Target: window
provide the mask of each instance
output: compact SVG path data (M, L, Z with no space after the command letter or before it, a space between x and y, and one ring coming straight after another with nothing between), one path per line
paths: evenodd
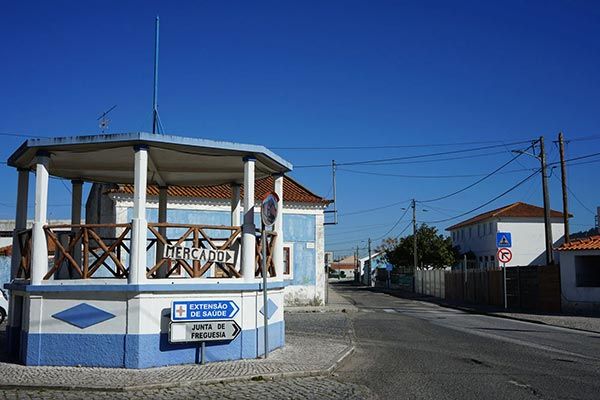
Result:
M294 253L294 245L291 243L285 243L284 241L283 248L283 271L284 279L293 279Z
M469 227L468 236L470 239L472 236L472 227Z
M576 287L600 287L600 256L575 256L574 259L576 279Z
M290 247L288 246L284 246L283 251L283 269L284 275L290 275L291 270L290 255Z
M481 229L481 224L478 224L477 227L477 233L480 238L482 236Z
M493 226L491 221L488 225L489 230L489 234L492 234L492 228Z

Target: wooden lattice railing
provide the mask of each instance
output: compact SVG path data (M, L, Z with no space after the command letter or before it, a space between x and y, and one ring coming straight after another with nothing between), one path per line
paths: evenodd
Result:
M276 271L274 263L273 256L275 249L275 245L277 233L272 231L266 231L266 239L267 243L266 248L266 261L267 267L268 277L276 277ZM262 245L261 234L257 233L255 256L255 277L262 277Z
M176 224L172 223L149 223L148 228L154 237L150 239L150 243L146 250L150 250L155 245L159 255L165 245L181 246L185 243L190 243L192 248L211 250L228 250L237 242L241 241L241 226ZM191 278L201 278L214 265L220 273L216 272L214 277L241 277L240 273L235 267L235 258L229 262L206 261L196 260L191 261L191 265L187 260L165 258L161 255L153 266L147 269L147 278L162 278L180 274L176 273L182 268ZM175 239L169 239L167 234L163 234L161 231L174 229L184 229L185 231ZM207 234L207 230L229 231L229 236L222 238L212 238Z
M97 277L107 277L106 273L100 273L104 268L113 278L127 278L129 270L131 223L124 224L100 224L58 225L44 226L44 230L49 248L50 266L43 279L87 279ZM201 278L212 268L214 278L241 277L238 257L225 261L191 260L163 257L162 253L164 246L186 246L207 251L237 249L237 255L241 253L242 228L238 226L177 224L173 223L148 223L148 229L150 233L146 248L150 257L153 247L158 254L151 266L146 268L146 277L152 279L179 277ZM19 247L21 256L17 278L30 279L32 256L32 229L26 229L17 234ZM266 231L268 277L276 277L273 258L276 232ZM257 232L255 252L255 277L262 277L262 253L260 232ZM229 233L223 237L212 237L208 234L216 231Z
M28 279L30 276L31 254L32 250L31 245L32 229L27 229L17 233L18 244L20 252L20 256L19 267L16 277L22 279Z
M43 279L48 279L55 274L59 274L65 266L69 269L68 274L69 278L77 278L86 279L90 278L102 267L106 268L114 278L125 278L128 274L128 269L124 262L123 255L130 252L130 248L125 242L129 240L128 235L131 230L131 224L86 224L84 225L61 225L45 226L44 230L49 244L53 244L55 248L54 264L49 270ZM117 229L121 230L120 236L113 238L102 237L97 231L113 231ZM58 237L58 233L68 233L66 243ZM109 264L108 259L112 261L113 265Z

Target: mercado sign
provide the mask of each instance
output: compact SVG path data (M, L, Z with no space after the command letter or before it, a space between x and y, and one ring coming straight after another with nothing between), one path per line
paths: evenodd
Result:
M220 319L229 319L234 317L240 309L235 302L231 300L192 300L190 301L173 301L171 308L171 321L196 321Z
M163 253L163 258L176 259L184 259L197 261L214 262L218 262L232 264L235 262L235 251L229 250L223 250L199 248L193 248L168 244L164 246Z
M200 342L213 341L229 341L235 339L241 331L240 327L234 320L226 320L224 321L194 322L182 323L171 323L169 334L169 341L172 343L202 341Z

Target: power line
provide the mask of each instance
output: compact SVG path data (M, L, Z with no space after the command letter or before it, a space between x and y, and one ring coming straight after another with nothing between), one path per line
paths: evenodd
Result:
M383 209L389 208L394 206L406 203L410 201L411 200L405 200L397 202L396 202L382 206L361 210L356 211L347 213L341 213L338 215L343 216L347 216L361 214L377 211Z
M348 146L303 146L295 147L291 146L287 147L271 147L271 149L276 150L351 150L380 149L409 148L443 147L449 146L472 145L499 143L496 141L474 141L472 142L437 143L419 144L386 145L370 145ZM530 141L523 141L519 143L526 143Z
M351 161L339 163L336 163L337 166L362 165L377 164L387 164L391 162L405 160L413 160L423 158L462 153L469 152L473 152L496 148L509 145L513 145L526 143L530 143L532 141L520 141L518 142L504 143L500 144L464 149L441 152L399 157L365 160ZM331 164L313 164L311 165L300 165L294 168L308 168L329 167Z
M595 212L585 205L575 194L570 188L568 185L565 185L567 189L567 190L573 197L582 207L593 215L596 215L596 212ZM561 182L560 178L556 175L552 175L560 182Z
M0 132L0 136L13 137L35 138L47 138L47 136L34 135L17 133Z
M337 170L358 174L380 176L392 177L411 178L436 179L458 178L462 178L483 176L485 174L476 174L454 175L413 175L393 174L372 172L362 171L353 170L344 168L340 168Z
M462 217L480 209L488 205L502 197L511 192L520 186L539 173L542 170L537 169L534 173L530 175L499 195L479 206L473 209L450 218L434 221L426 221L423 223L431 224L440 223L450 221Z
M446 195L431 199L420 201L418 202L423 203L427 203L442 200L463 192L477 185L495 174L514 161L523 154L524 151L531 147L531 145L525 149L514 156L508 161L503 164L494 170L478 180L471 184L463 188L453 192Z
M396 227L402 220L406 215L409 209L408 206L405 210L405 211L400 217L394 224L387 232L373 240L375 241L379 240L385 237L395 229Z

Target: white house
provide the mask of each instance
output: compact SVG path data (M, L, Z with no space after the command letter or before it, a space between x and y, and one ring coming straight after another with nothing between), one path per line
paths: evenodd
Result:
M381 268L385 268L385 263L381 257L382 252L377 252L370 255L360 258L359 259L359 269L361 272L361 282L364 284L369 284L374 285L376 279L377 273L377 269ZM370 271L371 277L369 282L368 280L368 275Z
M479 268L498 267L496 240L496 232L510 232L512 237L512 259L506 266L545 265L545 241L544 212L543 208L522 202L517 202L491 211L481 214L451 226L446 229L451 235L453 244L459 247L461 252L465 253L471 251L476 255ZM564 234L563 213L551 209L551 218L552 234L554 245L562 244Z
M284 279L290 283L285 289L285 301L287 305L316 304L325 300L325 287L327 279L324 266L324 210L330 202L315 194L288 176L283 179L284 257ZM167 218L174 223L227 225L231 216L231 207L232 187L228 184L223 185L191 187L181 186L168 186ZM133 185L108 185L94 184L91 188L86 207L86 223L113 223L120 224L130 220L133 207ZM149 184L147 191L147 202L146 211L148 221L157 221L159 187ZM255 189L256 205L273 188L273 177L255 180ZM260 211L258 206L255 211L255 226L260 227ZM245 198L242 185L241 189L241 199Z
M573 240L569 243L564 244L558 248L560 255L560 265L562 301L562 309L566 311L600 311L600 234L586 238Z

